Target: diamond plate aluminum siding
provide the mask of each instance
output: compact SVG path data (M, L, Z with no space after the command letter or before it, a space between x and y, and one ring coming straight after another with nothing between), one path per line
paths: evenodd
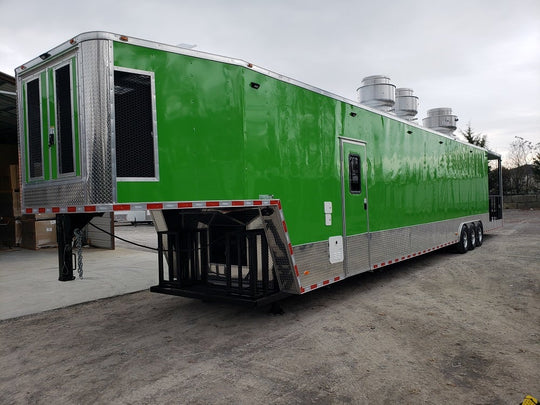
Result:
M300 274L300 279L301 285L305 288L318 283L324 280L330 280L337 276L343 277L344 272L343 267L343 262L332 264L329 261L329 245L328 240L294 247L295 258Z
M86 141L86 148L82 145L82 150L86 152L88 180L87 186L88 198L88 203L93 204L113 202L113 171L111 146L112 148L111 113L112 107L110 103L112 99L112 70L110 64L112 56L112 42L101 40L82 42L81 47L81 73L79 77L79 84L82 90L81 120L83 129L82 134Z

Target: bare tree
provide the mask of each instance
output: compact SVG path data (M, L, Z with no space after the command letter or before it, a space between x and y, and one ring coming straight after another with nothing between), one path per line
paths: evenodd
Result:
M532 142L518 136L515 136L515 140L510 144L509 160L512 168L523 166L528 164L532 164L534 152L535 148Z
M508 171L510 178L510 183L514 192L517 194L532 192L535 184L531 166L533 162L535 147L533 143L521 137L516 136L514 141L510 145L510 149L508 159L512 170Z

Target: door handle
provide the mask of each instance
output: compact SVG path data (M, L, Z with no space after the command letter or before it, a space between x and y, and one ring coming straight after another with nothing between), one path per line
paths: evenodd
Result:
M54 133L54 129L52 128L50 128L48 136L48 146L50 147L54 145L55 144Z
M367 210L367 198L364 198L364 210Z

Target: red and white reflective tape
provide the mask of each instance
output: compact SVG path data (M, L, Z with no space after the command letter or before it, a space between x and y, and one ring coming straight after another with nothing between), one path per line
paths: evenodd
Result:
M423 250L416 252L411 253L394 259L390 259L377 264L372 265L372 270L373 270L393 264L407 260L416 257L432 252L439 249L449 246L458 242L458 240L454 240L436 246L434 247Z
M332 279L328 279L318 283L314 284L311 285L305 288L301 286L301 293L304 293L308 291L312 291L319 288L324 287L328 285L339 281L344 279L346 277L342 276L337 276Z
M277 205L281 211L281 204L279 200L262 200L223 200L201 201L163 202L141 203L94 204L96 205L71 206L59 207L60 206L46 207L28 207L23 210L25 214L42 214L65 213L80 213L130 211L137 211L171 209L206 208L221 207L249 207Z
M293 269L294 269L294 273L296 277L297 285L300 289L300 293L304 293L304 289L301 287L300 278L298 267L295 260L293 247L289 235L288 230L282 208L281 203L278 199L277 204L279 209L280 217L282 222L282 226L285 236Z

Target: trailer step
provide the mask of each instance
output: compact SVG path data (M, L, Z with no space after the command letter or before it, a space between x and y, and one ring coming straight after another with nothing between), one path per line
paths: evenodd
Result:
M192 286L189 288L184 288L173 286L163 286L158 285L150 287L150 291L152 292L198 299L205 301L221 302L225 302L237 304L254 307L259 307L271 304L292 295L284 292L277 292L273 294L256 297L235 295L226 293L222 290L218 289L205 288L205 286Z
M183 213L178 213L185 221L179 221L175 215L171 221L172 225L168 231L158 231L158 262L159 284L151 288L152 292L216 301L227 301L255 306L264 305L283 298L286 294L279 294L280 288L279 282L275 275L275 266L271 251L264 230L260 228L249 230L239 221L233 221L222 214L209 215L205 212L198 213L190 212L191 217L187 219L182 217ZM244 211L239 213L246 216L250 222L260 214L255 208L252 212ZM204 221L211 223L215 225L207 226ZM176 226L183 223L183 227Z

